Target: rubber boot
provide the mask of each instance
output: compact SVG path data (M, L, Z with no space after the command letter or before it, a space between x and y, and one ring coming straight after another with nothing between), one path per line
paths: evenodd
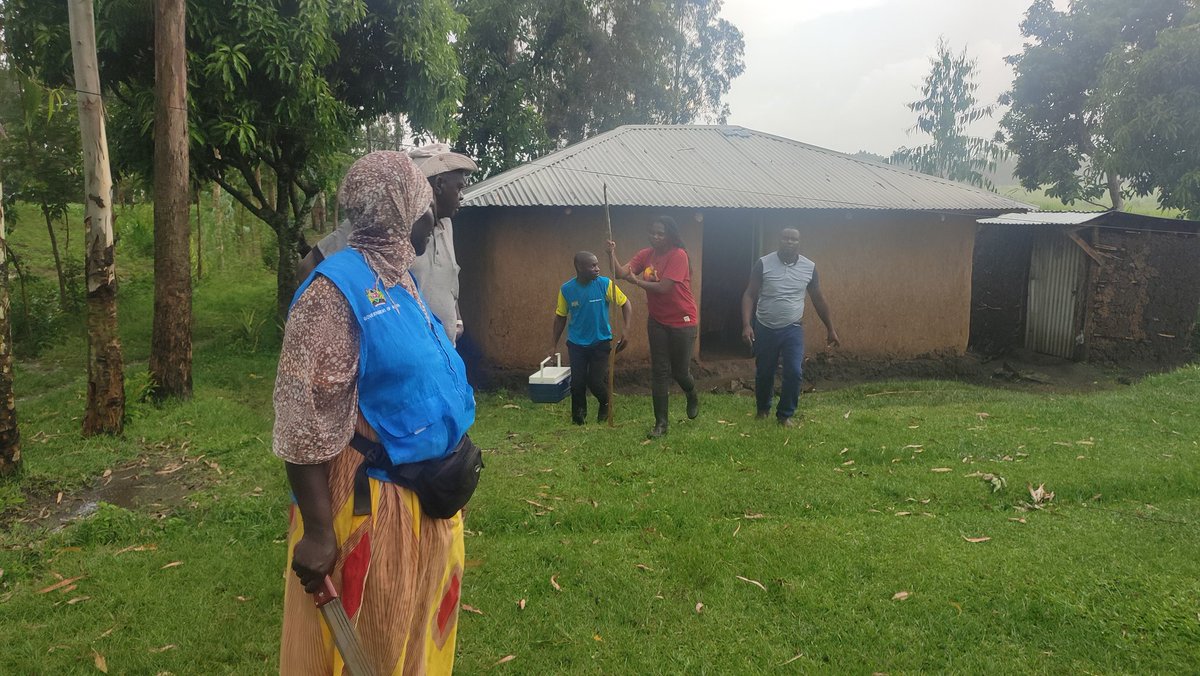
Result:
M655 424L648 434L648 438L658 438L667 434L669 421L669 396L652 396L655 420Z
M694 389L685 393L687 404L686 411L688 419L694 419L698 417L699 409L699 400L697 391Z

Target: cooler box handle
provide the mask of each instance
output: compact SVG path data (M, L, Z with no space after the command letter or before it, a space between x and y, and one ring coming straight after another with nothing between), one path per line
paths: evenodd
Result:
M540 362L539 373L539 377L544 377L544 370L547 363L552 359L548 356ZM558 367L561 367L561 353L557 351L554 355Z

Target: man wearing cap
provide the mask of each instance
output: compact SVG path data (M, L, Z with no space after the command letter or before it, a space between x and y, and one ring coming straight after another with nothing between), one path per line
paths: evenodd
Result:
M424 253L417 257L410 269L419 284L421 293L433 314L441 321L451 342L456 343L464 328L458 309L459 279L459 267L455 255L451 217L456 213L460 205L468 174L478 170L477 164L464 155L452 152L447 144L436 143L409 150L409 156L426 177L433 189L434 197L433 207L437 222ZM325 258L345 248L350 229L348 219L318 243L299 265L298 274L302 281Z

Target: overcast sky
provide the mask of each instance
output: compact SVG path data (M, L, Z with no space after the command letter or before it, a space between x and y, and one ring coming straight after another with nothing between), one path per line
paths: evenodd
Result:
M956 52L966 46L970 55L978 59L979 101L992 102L1009 87L1013 74L1003 57L1019 52L1023 41L1018 27L1032 0L726 0L721 14L741 29L745 38L745 72L734 81L727 99L731 109L729 123L844 152L871 151L885 156L900 146L924 143L922 137L905 133L916 120L904 104L918 98L920 85L929 70L939 36L944 36ZM977 124L973 132L988 136L997 128L998 116ZM1055 0L1062 10L1067 0Z

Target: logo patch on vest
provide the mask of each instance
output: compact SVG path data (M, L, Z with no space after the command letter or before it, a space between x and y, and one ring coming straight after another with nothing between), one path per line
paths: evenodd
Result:
M366 290L366 297L374 308L384 304L386 301L384 294L378 289L372 288Z

